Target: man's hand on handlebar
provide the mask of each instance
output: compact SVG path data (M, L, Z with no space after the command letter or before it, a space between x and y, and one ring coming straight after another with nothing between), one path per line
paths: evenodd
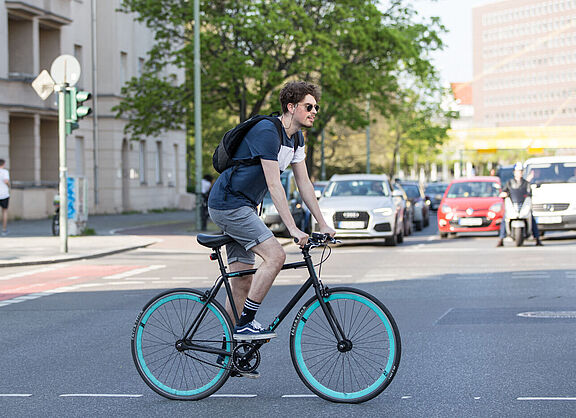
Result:
M308 234L307 234L302 231L298 229L297 229L290 234L293 238L295 243L297 243L302 249L307 242L309 237Z
M320 231L321 233L326 234L333 238L337 232L330 227L326 225L322 227L321 226Z

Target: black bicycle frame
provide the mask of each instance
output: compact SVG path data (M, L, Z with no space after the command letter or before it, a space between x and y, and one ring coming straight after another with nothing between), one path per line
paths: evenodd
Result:
M306 267L309 273L309 277L269 326L269 330L275 330L308 290L313 287L322 309L335 336L338 341L346 340L346 337L329 304L325 302L323 292L324 288L319 281L309 251L311 246L307 245L301 249L305 261L284 264L281 270L295 269ZM207 313L209 303L214 300L223 283L224 284L229 301L233 301L232 292L228 278L241 277L254 274L257 269L249 269L232 272L227 272L222 256L220 247L213 249L219 265L221 276L210 290L205 293L206 299L203 307L194 320L185 335L184 342L184 348L225 355L230 353L226 350L192 344L185 342L190 341L195 332ZM236 322L240 318L234 303L230 303Z

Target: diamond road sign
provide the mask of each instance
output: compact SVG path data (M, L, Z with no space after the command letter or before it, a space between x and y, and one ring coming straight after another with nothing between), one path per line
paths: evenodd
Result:
M55 82L47 71L43 70L39 75L32 83L32 87L36 92L42 100L46 100L54 91Z

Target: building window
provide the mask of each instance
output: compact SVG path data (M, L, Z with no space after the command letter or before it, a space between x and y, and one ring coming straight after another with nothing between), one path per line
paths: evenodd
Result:
M75 139L75 147L74 151L75 155L75 175L81 177L85 176L85 147L84 138L77 136Z
M156 144L156 148L155 169L156 183L161 185L162 181L162 168L163 170L162 163L162 142L157 140Z
M33 22L30 20L20 19L9 15L8 18L8 43L9 77L18 79L34 77L34 39Z
M147 183L146 180L147 165L146 162L146 145L145 141L141 140L139 144L139 169L140 183L144 185L145 184Z
M120 82L122 87L126 82L128 78L128 60L127 53L125 52L121 52L120 55Z
M77 84L77 87L81 87L85 86L84 81L85 77L84 76L88 71L88 69L84 67L83 54L83 49L81 45L74 44L74 56L78 61L80 65L81 70L80 75L80 77Z
M139 78L141 76L142 76L144 69L145 62L144 58L140 58L142 57L138 58L138 66L137 70Z

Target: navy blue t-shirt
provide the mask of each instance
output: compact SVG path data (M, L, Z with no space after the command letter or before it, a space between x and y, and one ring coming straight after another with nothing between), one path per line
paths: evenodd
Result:
M244 206L256 207L261 203L268 189L261 164L239 165L227 169L218 177L211 190L209 197L208 206L213 209L224 210L234 209ZM268 160L278 161L281 173L291 164L299 162L305 159L303 134L299 131L290 138L282 128L282 140L278 136L278 130L273 122L268 120L263 120L255 125L245 136L234 156L234 160L257 158ZM299 141L296 151L294 141Z

